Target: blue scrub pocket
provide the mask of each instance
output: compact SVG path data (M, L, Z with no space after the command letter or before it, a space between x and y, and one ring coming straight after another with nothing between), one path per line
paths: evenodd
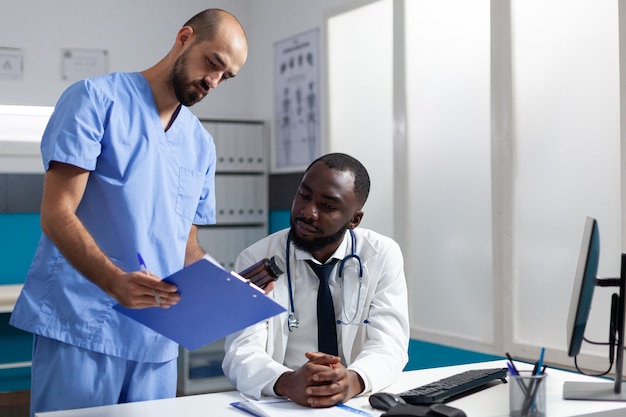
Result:
M178 194L176 204L176 212L186 219L193 221L200 199L205 177L203 173L193 170L181 167L179 170L179 179Z

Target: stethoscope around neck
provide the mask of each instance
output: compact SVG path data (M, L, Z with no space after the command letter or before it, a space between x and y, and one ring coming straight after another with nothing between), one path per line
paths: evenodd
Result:
M337 319L337 324L348 325L355 325L368 324L370 320L366 319L361 323L355 322L358 312L358 306L360 302L363 277L363 268L361 259L356 253L356 240L354 232L350 228L351 244L351 253L343 258L339 264L338 274L341 291L342 315L346 321ZM345 293L343 273L346 263L350 259L356 260L358 268L358 276L359 284L358 288L357 307L354 314L349 320L345 311ZM287 322L288 329L291 333L295 329L299 328L299 320L295 314L295 309L290 268L290 244L291 240L289 234L286 243L286 259L285 264L289 291L290 309Z

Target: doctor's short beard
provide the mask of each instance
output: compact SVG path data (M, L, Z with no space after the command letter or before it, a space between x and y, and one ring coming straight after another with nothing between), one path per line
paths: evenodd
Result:
M306 240L299 237L295 231L293 219L290 220L291 228L289 232L289 236L295 247L310 253L316 252L328 246L336 243L343 239L348 228L349 222L344 225L334 234L327 236L314 238L310 240Z

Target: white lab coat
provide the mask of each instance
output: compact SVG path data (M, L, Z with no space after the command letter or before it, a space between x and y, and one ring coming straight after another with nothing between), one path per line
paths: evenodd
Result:
M401 373L408 360L409 329L407 295L403 259L399 246L391 239L367 229L355 228L356 253L361 258L363 267L363 279L359 304L357 308L359 283L357 279L346 279L344 292L346 317L352 318L358 307L355 323L363 323L366 319L369 324L355 325L339 325L340 351L342 362L347 368L359 373L365 384L364 394L381 390L393 383ZM259 323L227 337L225 344L225 355L222 366L225 374L233 385L244 394L257 398L262 395L275 395L273 387L279 376L290 369L283 365L289 334L286 312ZM289 228L268 236L242 252L236 261L236 270L242 270L261 259L275 256L284 264L286 250L285 246ZM290 265L292 281L303 274L314 274L304 260L312 258L310 254L294 248L292 243L290 250ZM278 278L272 291L268 295L289 310L290 302L288 281L285 273ZM342 306L336 267L330 281L337 318L341 318ZM351 253L350 233L346 233L344 240L333 256L340 259ZM315 309L315 293L309 306L295 306L295 310ZM318 331L314 329L300 329L294 331Z

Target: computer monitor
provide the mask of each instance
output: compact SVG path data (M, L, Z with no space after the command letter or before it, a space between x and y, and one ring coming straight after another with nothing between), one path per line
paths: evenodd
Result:
M598 278L597 274L600 252L600 240L598 223L595 218L587 217L585 223L582 242L576 270L567 323L568 356L575 357L579 354L584 338L585 329L589 317L595 286L619 287L619 292L612 295L612 301L609 325L609 362L612 363L615 356L615 377L614 382L565 382L563 389L563 399L626 401L626 394L621 393L622 383L624 343L624 307L626 259L626 255L622 254L620 278Z

